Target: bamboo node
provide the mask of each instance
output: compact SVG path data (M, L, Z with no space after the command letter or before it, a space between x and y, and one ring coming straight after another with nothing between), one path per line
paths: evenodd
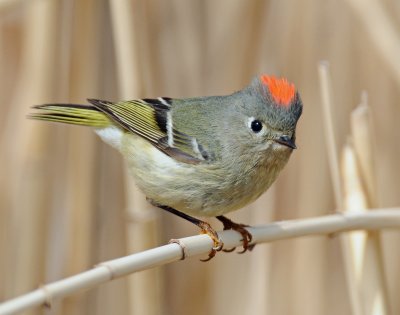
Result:
M101 263L96 265L95 264L95 268L104 267L109 271L110 279L108 280L112 280L116 278L116 274L115 271L111 265L106 263Z
M50 309L51 309L52 303L53 298L51 293L47 287L46 285L40 284L38 288L43 292L45 297L44 300L43 304L42 304L45 308Z
M183 240L177 239L172 239L167 243L170 244L174 244L174 243L179 245L182 251L182 256L180 260L185 260L185 259L187 256L186 250L186 246L184 242L181 241Z

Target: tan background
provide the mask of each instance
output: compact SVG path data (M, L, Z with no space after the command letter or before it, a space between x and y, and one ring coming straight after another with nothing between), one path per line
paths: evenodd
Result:
M274 186L254 204L229 216L238 221L254 224L329 214L335 210L324 135L317 68L319 60L329 60L331 67L335 102L334 119L339 145L343 144L349 131L349 112L358 104L362 89L368 92L375 127L376 159L379 207L400 205L400 144L398 128L400 117L400 2L396 0L375 1L371 0L326 1L310 0L263 1L223 0L216 1L152 0L132 0L133 10L118 11L117 0L36 0L26 1L0 0L0 301L34 289L40 285L86 270L98 262L166 243L170 239L198 233L195 227L148 205L126 177L122 158L97 138L89 129L30 121L25 118L31 105L53 102L85 102L85 98L119 99L162 96L181 97L230 93L243 87L257 74L268 73L284 76L296 84L304 103L304 112L298 127L298 149ZM125 278L53 303L52 310L36 310L31 313L75 314L351 314L339 239L335 236L302 238L257 246L253 252L244 255L220 254L208 264L193 259ZM400 314L400 269L399 232L385 232L383 238L386 273L392 314ZM118 29L123 14L129 16L131 24ZM119 49L129 44L131 54L124 58Z

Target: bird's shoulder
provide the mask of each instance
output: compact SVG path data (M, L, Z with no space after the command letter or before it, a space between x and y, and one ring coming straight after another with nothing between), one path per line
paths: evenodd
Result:
M159 97L157 98L147 98L127 101L111 102L90 99L89 102L109 117L114 123L127 132L131 132L140 136L148 141L160 150L175 159L185 163L196 164L209 161L212 155L205 149L206 138L204 136L206 115L204 115L204 105L200 99L191 99L185 100L166 97Z

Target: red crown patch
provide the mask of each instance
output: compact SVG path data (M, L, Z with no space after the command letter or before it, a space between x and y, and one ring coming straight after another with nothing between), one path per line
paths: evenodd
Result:
M294 98L295 94L295 88L294 84L290 83L284 78L278 79L274 76L260 75L260 79L263 84L268 87L271 95L276 103L283 106L288 106Z

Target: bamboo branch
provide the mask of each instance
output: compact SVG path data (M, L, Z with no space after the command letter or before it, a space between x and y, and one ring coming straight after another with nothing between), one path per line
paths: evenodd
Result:
M185 258L208 254L213 245L212 239L203 234L172 241L170 244L148 250L138 253L101 263L93 269L62 280L45 285L34 291L0 304L0 315L13 314L43 304L49 307L53 299L64 297L82 289L89 289L117 278L136 272L177 261ZM266 225L247 228L253 235L254 244L312 235L329 235L333 233L355 230L377 230L387 228L393 228L400 229L400 207L360 213L336 214L327 216L270 223ZM220 231L219 235L227 248L241 246L241 236L235 231Z

